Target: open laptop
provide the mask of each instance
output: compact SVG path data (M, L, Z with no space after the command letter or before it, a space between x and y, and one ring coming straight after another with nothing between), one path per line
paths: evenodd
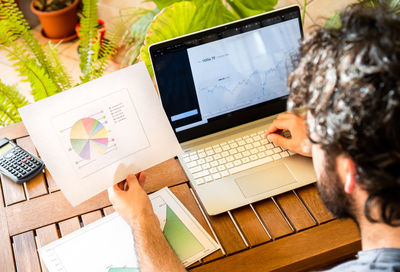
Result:
M317 181L311 160L275 146L264 138L265 130L275 118L277 114L285 111L288 93L287 76L293 70L302 34L300 11L298 6L273 11L155 44L149 47L149 51L157 85L164 108L179 141L185 153L178 157L192 185L209 215L215 215Z

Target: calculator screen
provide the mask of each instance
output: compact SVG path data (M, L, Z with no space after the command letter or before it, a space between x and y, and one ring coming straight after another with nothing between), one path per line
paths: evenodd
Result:
M13 145L9 143L8 143L0 148L0 155L1 155L5 153L9 150L13 148Z

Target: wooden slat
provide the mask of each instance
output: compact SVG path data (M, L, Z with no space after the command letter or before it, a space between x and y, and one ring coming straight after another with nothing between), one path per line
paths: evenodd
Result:
M27 230L39 228L44 225L52 224L63 220L99 209L110 205L107 193L104 192L77 206L73 207L71 205L60 191L54 193L45 195L34 199L16 204L11 206L6 209L9 228L12 235L27 231Z
M326 207L323 203L323 202L319 195L315 184L313 184L308 186L297 189L296 190L297 193L307 207L319 224L332 220L334 217Z
M13 259L12 246L11 241L9 235L7 220L6 215L3 198L2 189L0 185L0 258L1 270L5 271L9 271L11 272L15 271L14 263Z
M54 224L40 228L36 230L36 239L37 247L38 249L58 239L59 238L56 225ZM43 261L41 259L41 263L42 271L48 271Z
M221 242L222 246L227 254L231 254L237 252L246 248L246 246L244 242L231 219L227 213L222 214L208 217L211 224L217 235L220 242Z
M0 128L0 132L1 138L5 137L11 140L12 140L23 137L28 135L28 133L23 123L21 122L19 123L13 124L6 127Z
M44 195L38 198L35 198L28 202L22 202L17 205L12 205L7 211L7 216L10 229L14 235L31 229L35 229L41 226L52 224L65 219L109 206L108 193L104 191L94 197L75 207L71 206L60 190L51 194ZM178 161L173 158L146 171L148 178L145 189L149 192L160 189L166 185L170 186L184 182L186 177Z
M197 220L203 228L207 231L210 236L214 238L214 236L202 213L193 196L187 184L183 184L169 188L175 195ZM203 259L204 262L208 262L224 256L221 250L219 250L209 255Z
M147 193L150 193L158 190L164 187L168 186L168 187L180 184L185 182L188 180L178 160L173 158L172 158L145 171L147 175L147 179L144 188Z
M54 224L37 229L36 228L37 247L39 248L44 246L58 239L59 239L59 237L56 225Z
M270 238L257 218L250 206L246 206L232 211L232 214L238 224L248 243L253 246L266 242L270 240Z
M345 257L356 253L361 247L360 239L356 225L350 220L339 221L338 219L325 224L264 244L242 252L192 269L193 272L217 272L232 271L239 272L290 271L309 271L324 264L332 264Z
M296 231L299 231L316 225L316 223L310 215L307 210L301 202L296 196L293 192L289 192L276 196L275 198L278 204L284 212L289 219Z
M74 217L69 219L58 223L61 235L64 236L65 236L81 228L80 224L79 219L78 217Z
M94 222L101 218L102 218L102 214L99 210L88 213L81 215L82 221L84 225L85 226L89 225L89 224Z
M105 215L106 216L111 214L115 212L114 208L111 206L104 208L103 211Z
M14 182L3 174L0 174L0 177L3 190L4 198L5 205L8 206L13 204L19 202L26 200L25 194L23 186L18 184Z
M47 188L45 181L44 175L41 173L26 183L26 186L29 198L31 199L48 193ZM37 156L38 155L30 136L22 138L16 140L17 144L27 151Z
M47 168L45 168L45 174L47 182L49 192L54 192L59 190L59 187L58 186L51 175Z
M40 271L40 265L33 233L34 232L30 231L14 236L13 241L14 253L17 270L19 272L28 271L26 272L36 271Z
M253 204L254 207L266 227L271 235L273 239L275 239L289 234L293 232L293 231L287 223L282 215L274 203L271 199L267 199L260 202Z

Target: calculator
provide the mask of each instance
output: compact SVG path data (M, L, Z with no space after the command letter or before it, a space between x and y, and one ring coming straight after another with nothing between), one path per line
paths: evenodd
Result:
M13 142L6 138L0 139L0 172L8 177L16 183L21 184L31 179L37 175L42 171L44 167L44 163L37 157L23 149Z

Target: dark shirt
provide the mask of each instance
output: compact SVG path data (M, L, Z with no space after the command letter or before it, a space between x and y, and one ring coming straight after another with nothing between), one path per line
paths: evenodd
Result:
M356 272L363 271L389 271L400 272L400 249L394 248L385 248L381 249L376 249L358 252L358 259L347 262L339 265L327 271L328 272L348 272L352 271Z

